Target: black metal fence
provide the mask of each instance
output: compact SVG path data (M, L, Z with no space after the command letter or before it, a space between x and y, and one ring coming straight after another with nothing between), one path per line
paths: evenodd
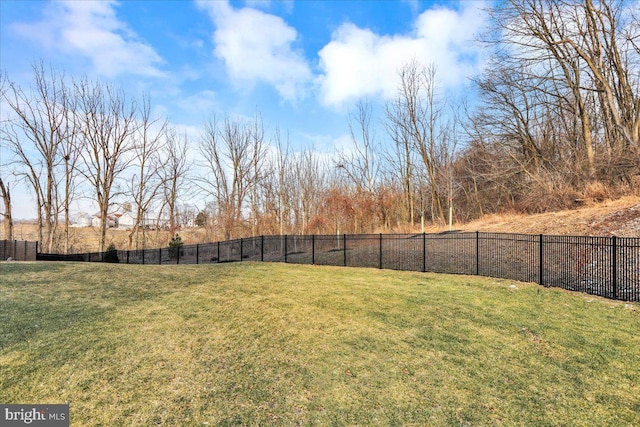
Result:
M15 240L0 240L0 261L5 261L10 258L17 261L35 261L37 256L38 248L38 242Z
M186 245L179 248L168 248L66 255L38 254L38 259L101 262L116 262L132 264L189 264L257 261L374 268L486 276L538 283L545 286L556 287L627 301L640 301L640 238L560 236L469 232L432 234L310 235L261 236L206 244Z

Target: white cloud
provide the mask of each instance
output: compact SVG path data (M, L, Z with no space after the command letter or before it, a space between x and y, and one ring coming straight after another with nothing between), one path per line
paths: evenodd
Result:
M14 29L24 36L39 42L45 47L70 54L79 54L90 60L98 73L110 77L114 77L121 74L129 74L158 77L164 73L157 67L164 61L151 46L139 40L138 36L116 17L115 8L117 1L56 1L48 5L44 20L39 22L14 24Z
M191 115L197 114L205 116L219 109L219 104L216 93L210 90L203 90L203 91L187 96L182 96L174 103L180 108Z
M271 6L273 1L269 0L245 0L245 5L250 8L268 10Z
M338 107L343 106L346 102L365 96L379 96L390 98L395 95L398 85L398 70L412 59L424 65L436 64L439 82L445 88L455 87L465 83L468 77L476 75L481 71L484 61L482 52L473 42L474 35L480 30L485 21L485 15L480 8L482 3L464 3L464 9L456 10L439 7L427 10L418 17L410 35L383 36L349 23L342 24L333 34L331 41L319 51L321 74L318 78L322 102L327 106Z
M230 78L236 82L252 84L256 82L264 82L274 86L285 100L294 100L301 97L301 92L311 79L311 71L303 55L292 48L298 37L298 32L280 17L250 8L235 9L226 2L202 1L197 3L203 8L207 9L216 28L213 35L214 49L215 56L223 60Z
M292 13L294 6L294 0L279 0L275 1L271 0L245 0L245 6L255 9L272 10L277 7L283 11L288 14Z

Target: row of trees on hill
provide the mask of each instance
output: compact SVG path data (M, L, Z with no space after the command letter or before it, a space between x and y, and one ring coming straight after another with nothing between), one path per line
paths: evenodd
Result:
M492 28L481 40L494 53L484 73L474 81L479 98L469 107L466 100L445 99L438 84L438 69L410 60L398 71L399 83L396 97L380 105L360 100L348 115L351 145L336 153L323 154L311 149L294 151L288 137L277 130L267 133L259 114L251 119L212 116L190 140L162 118L153 116L149 97L130 98L118 88L105 83L71 79L41 65L34 67L34 83L28 91L5 79L2 83L2 99L11 109L11 120L2 123L2 145L13 154L1 167L0 195L4 201L5 226L10 212L9 175L28 183L36 200L41 244L48 250L69 251L70 202L81 195L92 198L102 215L100 249L104 248L107 215L115 204L127 201L139 220L156 211L170 219L171 234L187 214L208 231L206 241L260 234L365 233L418 228L424 222L444 224L453 216L457 222L504 210L531 212L570 206L577 199L638 191L640 174L640 23L634 6L623 1L586 1L508 0L491 10ZM144 231L135 226L130 235L130 247L145 247ZM186 202L195 198L203 202L190 207Z
M476 80L483 104L469 123L469 143L460 157L462 163L457 166L468 172L462 188L469 196L467 205L474 203L483 211L500 209L514 204L533 209L545 209L549 204L562 206L574 193L579 195L588 189L602 193L622 185L633 186L632 178L640 172L640 26L637 3L613 0L552 1L536 0L510 0L499 5L492 12L493 33L487 35L485 42L493 48L494 54L485 74ZM481 202L491 199L494 203Z

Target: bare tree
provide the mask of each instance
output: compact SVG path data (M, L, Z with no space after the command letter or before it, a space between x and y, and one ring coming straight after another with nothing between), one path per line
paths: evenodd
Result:
M376 139L375 130L372 125L372 106L370 102L360 101L356 105L356 111L350 113L348 121L351 137L353 151L347 152L341 152L337 154L336 166L343 171L356 187L359 192L365 192L369 194L374 194L379 172L379 145Z
M293 189L288 178L291 174L290 169L292 156L288 139L285 146L282 141L279 130L276 130L274 137L277 151L275 161L272 167L273 173L271 181L272 185L272 192L275 196L274 198L277 202L273 203L277 213L277 220L279 228L279 234L282 235L286 234L287 227L289 223L291 207L291 199L290 195Z
M328 187L327 183L328 179L327 173L328 167L327 163L315 152L310 149L307 149L294 155L291 159L291 168L288 177L289 195L292 202L293 217L296 232L300 234L304 234L312 218L317 217L322 215L323 208L322 201L324 192Z
M0 196L3 201L3 205L4 209L2 213L4 228L4 238L7 240L13 240L13 226L12 211L10 190L9 186L4 184L0 176ZM7 84L6 75L0 73L0 100L3 99L6 92ZM0 117L3 127L4 125L4 119ZM0 150L2 149L2 145L0 145Z
M252 145L251 154L251 170L248 177L249 193L251 212L251 235L255 237L258 233L258 226L260 218L260 203L262 186L265 176L267 147L264 140L264 129L262 120L256 113L250 131L250 136Z
M385 155L387 166L384 172L387 181L392 182L397 180L402 190L404 205L404 217L401 221L406 221L413 226L415 219L415 184L416 180L415 165L415 156L409 134L405 132L399 122L394 118L396 109L400 115L401 109L401 105L399 99L395 99L392 103L387 105L387 121L386 125L388 134L393 143L388 151Z
M170 236L173 236L177 227L176 219L178 215L177 203L181 194L186 188L186 184L187 178L191 164L187 157L188 149L188 140L187 135L179 136L175 130L170 128L166 135L166 142L160 153L164 159L161 168L163 196L163 202L168 211L169 225Z
M78 164L83 147L84 140L80 137L79 124L75 114L77 107L77 98L74 91L70 88L63 92L63 102L65 106L63 118L64 124L63 126L66 130L66 137L61 141L60 148L61 161L64 165L63 175L64 183L64 194L61 201L58 197L58 205L57 212L62 211L64 219L64 253L69 253L70 247L70 210L71 204L77 195L76 190L76 180L79 173Z
M501 88L511 87L526 93L529 99L545 99L548 111L552 111L555 122L548 130L572 124L578 132L573 147L566 144L560 149L576 152L574 163L585 157L585 183L602 177L598 170L599 165L607 165L606 175L611 175L612 169L621 168L620 160L628 166L617 175L627 176L632 171L640 153L640 97L638 92L639 72L639 54L632 28L638 28L633 16L628 13L624 2L615 0L593 1L511 0L496 8L493 17L498 36L492 40L498 54L492 68L502 71L489 78L498 82L496 94L506 94L499 88L506 75L513 84ZM521 115L525 116L528 105L517 105ZM536 144L540 145L539 135Z
M37 206L39 242L51 253L55 244L55 236L58 225L57 195L58 176L57 169L62 161L62 144L69 144L73 134L73 127L69 118L68 102L71 97L64 81L64 76L57 73L52 69L46 72L42 63L33 66L34 85L30 92L25 92L16 83L11 83L4 94L4 98L14 116L12 121L2 128L2 139L13 154L18 169L17 173L29 183L35 196Z
M409 179L409 168L412 157L411 150L415 152L422 162L424 177L430 197L431 220L443 223L445 219L443 198L449 183L442 180L455 150L455 140L451 134L450 120L443 115L444 103L438 99L435 66L425 67L412 60L399 71L400 85L398 97L387 108L387 116L392 138L404 153L405 181L405 190L413 205L413 189L409 187L412 183Z
M145 247L146 228L144 222L148 215L150 207L162 188L160 151L166 140L167 124L166 120L155 119L151 117L151 104L148 95L144 95L140 105L137 130L133 135L134 140L133 153L136 172L132 177L130 183L130 191L134 201L135 209L135 217L134 224L129 234L129 249L133 246L135 236L135 249L140 248L140 229L142 229L142 248Z
M264 151L262 147L263 142L260 136L260 132L256 132L252 125L226 118L222 126L220 126L214 118L206 123L200 143L200 150L203 157L202 165L209 174L198 180L198 185L203 192L213 197L218 210L217 218L221 221L225 239L229 239L242 224L244 209L254 185L257 185L259 178L261 159L259 158Z
M81 154L84 167L82 173L94 190L94 199L98 206L100 218L99 243L99 250L103 251L105 247L109 209L116 195L114 191L114 185L121 175L129 166L134 158L132 151L135 147L133 137L139 126L136 120L136 103L127 99L122 90L110 85L84 79L76 84L76 88L78 96L79 120L81 120L81 132L85 142L85 146Z
M639 52L633 44L637 37L638 24L625 3L617 0L591 1L510 0L499 4L493 9L493 31L487 35L488 47L495 49L487 72L477 80L482 102L472 121L469 144L456 168L464 185L464 192L475 200L470 206L479 206L480 211L493 211L507 206L529 212L571 206L576 198L589 193L590 184L597 180L614 188L620 183L631 182L631 176L640 172L640 155L637 136L640 74Z
M602 111L612 121L606 125L615 129L616 140L609 141L615 150L622 150L628 147L635 150L640 156L640 96L638 88L640 74L638 68L638 56L632 44L623 35L625 29L624 2L612 1L603 1L595 3L591 0L585 0L583 10L578 11L587 18L576 21L585 23L577 30L576 39L570 38L563 42L570 46L575 54L581 58L588 68L600 100ZM631 21L628 25L634 25Z
M10 190L8 186L5 186L1 177L0 178L0 196L3 200L4 210L2 214L3 215L4 233L4 240L13 240L13 226L12 211Z

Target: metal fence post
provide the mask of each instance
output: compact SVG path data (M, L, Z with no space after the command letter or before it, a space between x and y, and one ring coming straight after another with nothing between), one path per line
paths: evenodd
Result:
M543 264L543 234L540 234L539 237L539 284L543 286L544 286L543 273L544 273Z
M422 272L426 272L426 234L424 231L422 234Z
M127 259L126 263L129 264L130 256L130 250L127 250L127 255L126 259Z
M613 235L612 238L612 274L613 294L613 299L617 299L617 236Z
M383 236L381 232L379 235L379 269L382 269L383 267L383 260L382 256L383 252L382 253L383 243Z
M264 235L261 235L261 262L264 262Z
M199 244L196 244L196 264L199 264Z
M220 243L218 240L217 245L217 262L220 263Z
M159 259L158 264L161 265L162 263L162 248L159 248ZM171 252L169 255L169 259L171 256Z
M287 253L288 251L287 239L287 235L285 233L284 238L284 262L287 263L288 261Z
M240 240L240 262L244 261L243 260L243 244L244 240L242 237Z
M143 247L142 252L142 263L144 266L145 262L145 250Z
M313 234L312 237L312 265L315 265L315 234Z
M343 234L343 264L346 268L347 264L346 245L346 234Z
M480 264L479 237L479 231L476 231L476 275L479 275L480 273Z

